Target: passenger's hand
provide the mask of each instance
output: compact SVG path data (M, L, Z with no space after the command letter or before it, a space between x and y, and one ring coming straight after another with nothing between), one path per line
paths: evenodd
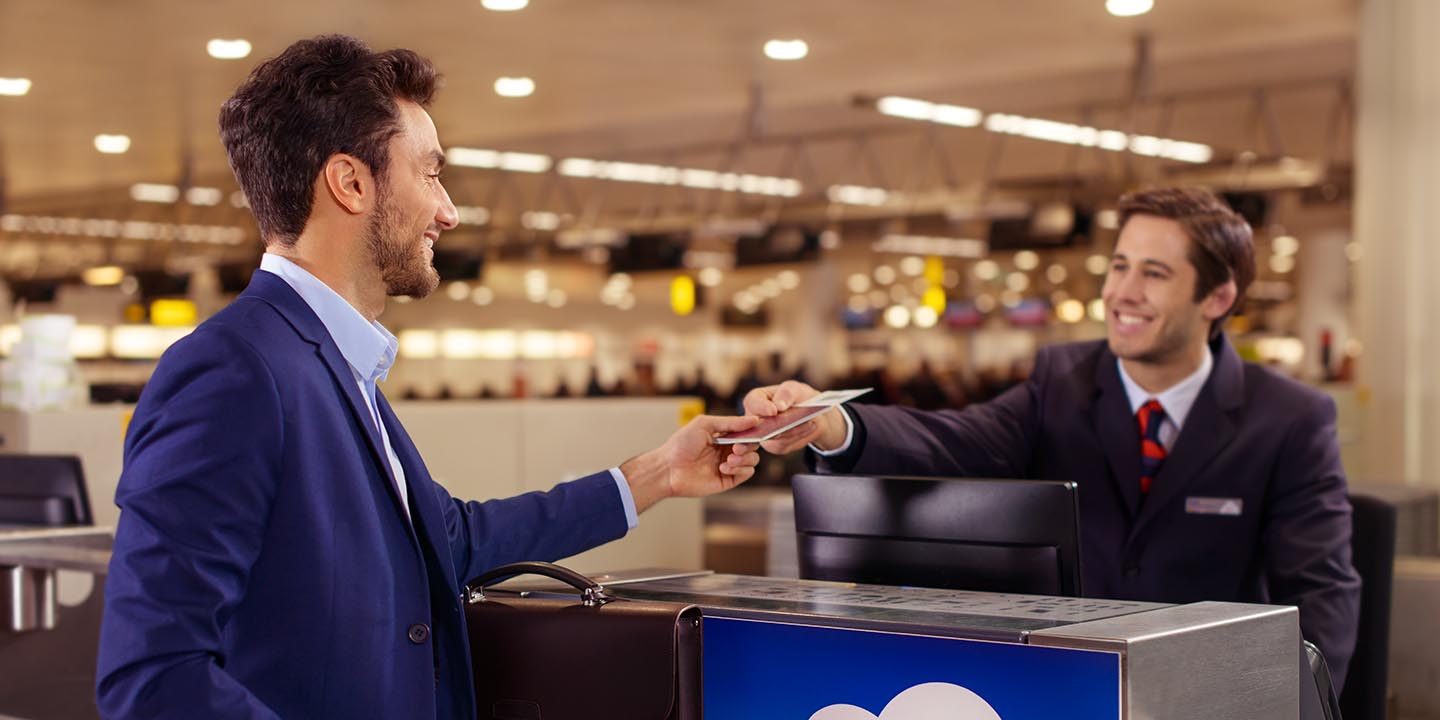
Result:
M786 454L813 444L820 449L829 450L839 448L844 442L846 435L846 425L838 410L832 409L761 444L762 449L773 454ZM786 381L778 385L757 388L747 393L742 403L746 413L763 417L776 415L817 395L818 391L809 385L796 381Z
M727 417L700 415L673 434L660 448L623 463L621 469L630 485L639 512L666 497L703 497L731 489L752 477L759 460L758 450L754 444L717 445L712 442L716 436L751 429L760 421L757 416Z

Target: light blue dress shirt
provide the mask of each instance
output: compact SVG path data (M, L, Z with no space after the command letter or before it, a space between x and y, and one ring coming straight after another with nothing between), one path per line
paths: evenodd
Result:
M348 364L382 440L407 516L409 512L406 478L403 468L392 448L388 435L380 418L376 398L378 382L385 380L397 356L398 340L378 322L367 320L351 304L318 278L288 259L267 252L262 257L260 269L280 277L304 300L324 325ZM634 529L638 524L638 515L633 496L625 477L617 466L609 470L621 499L629 529Z

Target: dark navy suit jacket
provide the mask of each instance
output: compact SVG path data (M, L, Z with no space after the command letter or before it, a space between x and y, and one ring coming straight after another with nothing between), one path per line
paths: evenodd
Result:
M1104 341L1059 345L1040 350L1030 379L988 403L929 413L905 408L849 405L857 434L845 453L816 461L820 471L879 474L1056 479L1077 482L1080 508L1082 585L1087 596L1178 603L1213 600L1299 605L1302 634L1323 651L1339 687L1355 643L1360 581L1350 560L1351 519L1345 480L1337 446L1334 401L1313 389L1241 360L1223 336L1211 344L1215 365L1143 503L1139 490L1140 462L1138 429L1112 354ZM1239 515L1218 514L1215 499L1239 499Z
M99 709L106 718L474 718L473 683L462 608L461 584L489 568L510 561L563 558L626 534L626 516L612 476L604 472L558 486L552 491L481 503L456 501L430 477L413 443L382 396L378 404L390 441L407 477L411 521L407 521L380 439L349 367L317 316L282 279L257 271L246 293L164 354L136 410L126 439L125 464L115 500L122 509L108 578L97 675Z

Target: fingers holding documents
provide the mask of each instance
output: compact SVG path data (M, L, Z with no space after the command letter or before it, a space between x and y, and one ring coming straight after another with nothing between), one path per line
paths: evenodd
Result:
M823 449L837 448L844 442L846 431L844 420L838 412L823 412L811 420L765 441L760 446L767 452L774 454L788 454L812 444ZM747 394L743 402L745 411L763 418L777 415L820 394L815 388L797 381L786 381L778 385L756 388Z
M756 445L744 443L729 445L717 445L712 442L715 436L752 429L760 420L752 415L736 417L698 416L674 435L669 443L670 485L674 496L695 497L709 495L729 489L749 479L759 461Z
M756 388L748 393L743 402L746 413L767 417L784 411L819 394L818 390L804 383L791 380L775 385Z
M661 447L621 464L621 470L631 487L637 510L642 511L665 497L702 497L727 490L746 481L753 476L759 457L756 446L750 443L718 445L713 442L715 436L752 429L760 421L757 416L723 417L702 415L695 418L670 437Z

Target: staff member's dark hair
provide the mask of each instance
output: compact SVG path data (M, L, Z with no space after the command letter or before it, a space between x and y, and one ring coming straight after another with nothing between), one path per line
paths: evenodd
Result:
M1194 298L1197 303L1227 280L1234 280L1237 290L1236 300L1225 314L1211 323L1211 338L1219 334L1226 319L1241 309L1248 288L1255 276L1255 265L1252 229L1244 219L1219 198L1207 190L1192 188L1165 188L1128 194L1119 199L1120 229L1135 215L1146 215L1174 220L1181 225L1190 241L1188 258L1198 273Z

